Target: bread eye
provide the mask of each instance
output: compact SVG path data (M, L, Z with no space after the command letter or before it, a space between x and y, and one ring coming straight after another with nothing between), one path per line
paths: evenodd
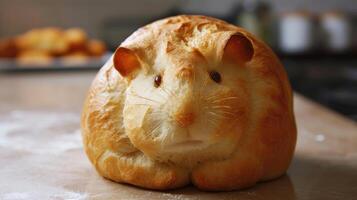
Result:
M162 79L161 75L156 75L154 79L154 85L156 88L160 86L162 81Z
M219 72L215 71L211 71L209 74L211 79L217 83L220 83L221 81L221 76Z

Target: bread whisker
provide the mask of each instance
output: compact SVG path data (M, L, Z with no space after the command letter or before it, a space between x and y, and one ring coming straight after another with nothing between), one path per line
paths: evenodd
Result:
M232 96L229 97L221 98L211 101L212 103L216 103L225 101L233 99L238 99L238 97Z
M158 104L162 104L164 102L161 102L151 99L147 97L144 97L134 93L129 93L128 96L136 97L142 99L143 99L154 102Z
M158 121L155 125L154 127L153 125L153 128L146 132L147 136L151 137L152 138L156 138L154 134L153 135L154 131L155 131L159 128L161 128L162 124L159 120Z
M215 119L216 118L211 118L207 117L207 122L208 122L213 125L214 128L218 127L219 123L218 125L218 119L217 118Z
M167 88L166 90L164 87L161 87L159 88L168 94L172 94L170 95L176 97L177 97L177 93L176 95L174 92L171 92L173 91ZM171 96L169 95L167 95L169 96Z
M215 105L213 106L210 107L216 109L225 108L230 109L233 107L226 105Z

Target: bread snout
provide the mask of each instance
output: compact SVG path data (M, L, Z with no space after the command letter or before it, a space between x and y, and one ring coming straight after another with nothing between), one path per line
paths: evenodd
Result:
M195 120L196 116L193 103L194 103L193 94L193 85L192 87L194 76L194 71L192 68L188 67L182 67L177 70L176 76L182 83L187 85L186 89L182 93L182 95L180 95L179 106L176 107L173 112L173 118L175 121L179 126L184 128L189 126L193 124Z

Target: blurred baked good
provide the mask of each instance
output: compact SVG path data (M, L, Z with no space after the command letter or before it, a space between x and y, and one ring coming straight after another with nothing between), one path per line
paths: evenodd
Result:
M17 44L20 50L25 50L23 51L32 50L46 52L51 55L55 56L59 56L63 55L67 52L69 51L69 42L63 36L61 29L55 28L46 28L42 29L35 29L28 32L16 38Z
M18 48L17 47L14 39L10 38L6 39L4 39L0 40L0 58L3 57L8 58L12 58L16 56L18 52Z
M78 28L71 28L64 31L64 36L67 41L69 44L71 52L80 50L84 50L86 47L87 39L87 35L82 29Z
M89 55L94 56L96 57L101 56L106 52L106 48L105 44L101 41L97 40L90 40L87 44L87 51Z
M52 63L53 58L65 59L61 62L69 66L72 64L76 64L83 63L93 57L99 57L105 54L106 50L106 46L102 41L96 40L89 40L85 31L79 28L70 28L65 30L54 27L48 27L44 28L38 28L30 30L23 34L11 38L0 40L0 57L13 58L17 58L16 60L23 65L28 64L36 64L43 65Z
M78 52L73 52L62 57L61 62L66 66L70 66L74 64L76 65L80 65L86 63L90 57L86 52L80 51L76 51Z
M32 50L27 50L29 51L24 51L19 54L16 59L17 63L22 66L35 66L33 65L40 66L44 66L52 64L53 60L53 58L51 55L44 51Z

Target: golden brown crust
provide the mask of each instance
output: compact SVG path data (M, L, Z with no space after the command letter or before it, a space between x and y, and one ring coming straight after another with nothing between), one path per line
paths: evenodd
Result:
M88 94L83 110L81 125L82 127L82 133L85 150L90 160L95 166L98 172L103 176L114 181L128 183L139 186L154 189L167 189L180 187L189 183L188 173L180 169L163 164L157 163L149 159L132 146L122 127L120 126L122 118L121 113L124 98L122 96L126 86L125 81L118 76L110 59L97 75Z
M127 48L135 52L143 69L149 68L155 62L150 58L157 57L163 53L173 62L181 66L194 65L196 61L216 64L221 63L224 52L224 47L231 36L237 34L242 35L250 41L254 50L254 55L247 63L241 66L241 79L237 79L236 83L239 90L247 98L231 106L242 106L235 114L237 120L243 125L228 132L216 134L216 138L230 138L239 139L234 151L221 159L212 158L189 167L184 165L155 160L150 154L159 148L153 143L139 143L142 139L139 133L145 129L135 129L135 124L129 121L126 125L122 124L125 117L123 111L126 101L126 91L130 81L120 76L115 69L111 58L100 71L93 82L84 106L81 124L85 150L90 160L102 176L118 182L122 182L153 189L167 189L180 187L192 182L198 187L205 190L231 190L249 187L257 182L275 178L285 173L293 156L296 140L296 127L293 113L292 92L285 72L281 64L270 48L245 30L216 19L202 16L176 16L155 22L138 30L122 43L121 47ZM185 126L194 123L194 115L188 108L184 108L179 114ZM177 73L178 77L189 77L193 80L197 79L189 71L189 68ZM176 55L185 55L185 48L191 49L188 61L178 60ZM206 151L206 157L211 157L215 152ZM136 113L148 111L135 107ZM225 124L221 123L220 127L225 131ZM125 132L132 128L130 136ZM217 151L224 147L217 146ZM250 110L244 111L245 106ZM183 159L192 159L187 156Z

